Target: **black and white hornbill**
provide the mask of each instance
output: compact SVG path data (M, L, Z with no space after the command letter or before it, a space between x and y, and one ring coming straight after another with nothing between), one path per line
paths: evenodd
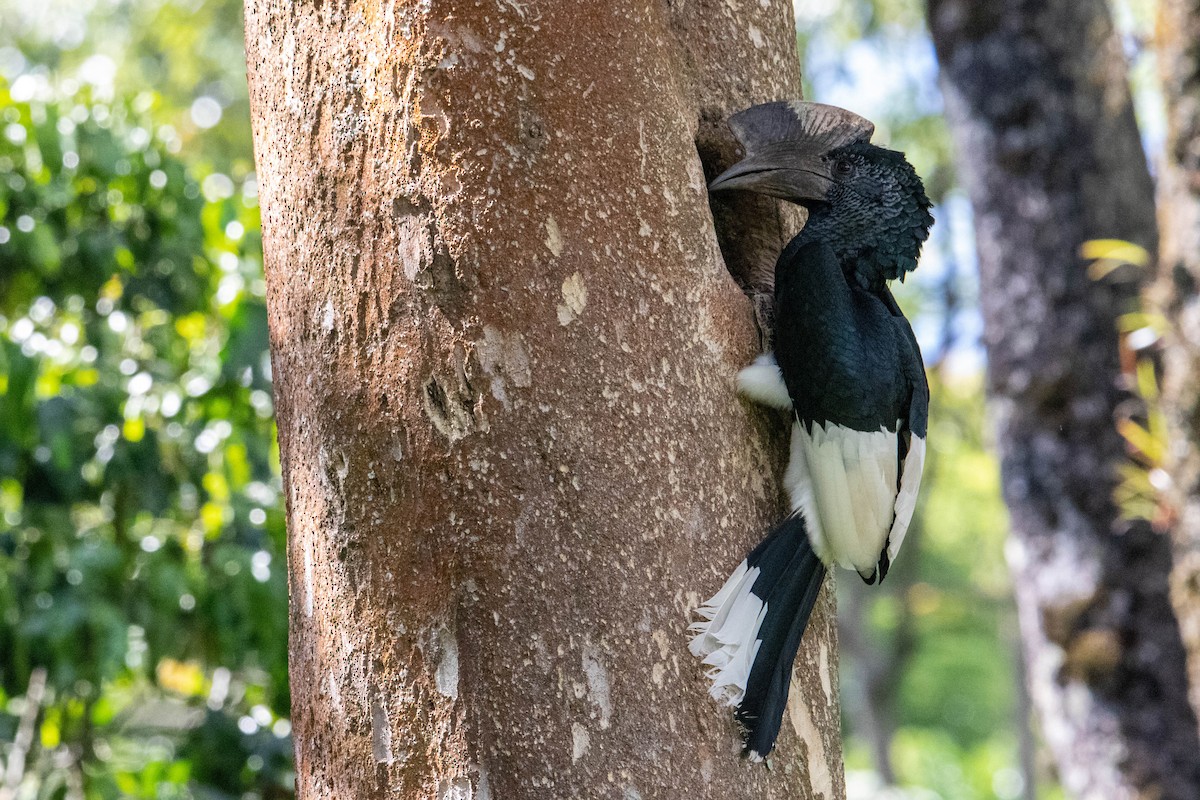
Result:
M690 649L708 665L712 696L736 708L736 718L745 728L745 754L758 761L773 748L786 706L792 663L829 565L854 569L868 584L883 580L902 543L915 506L924 461L929 392L918 343L886 284L914 269L933 220L921 180L902 154L870 144L873 124L843 109L809 102L779 102L756 106L730 118L731 127L746 151L746 157L710 183L710 191L744 189L805 205L810 213L805 227L787 246L776 264L774 354L766 353L738 374L738 388L747 398L793 412L790 457L784 480L792 512L748 555L717 594L699 608Z

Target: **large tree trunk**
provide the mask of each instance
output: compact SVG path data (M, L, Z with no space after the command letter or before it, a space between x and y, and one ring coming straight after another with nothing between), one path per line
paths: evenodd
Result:
M1161 271L1151 296L1170 322L1164 349L1164 403L1171 431L1170 468L1172 479L1171 504L1179 513L1173 530L1176 546L1176 562L1172 583L1172 595L1188 655L1192 707L1200 710L1200 48L1200 0L1161 0L1158 30L1158 53L1168 111L1166 152L1159 183L1159 218L1162 237L1159 263Z
M719 121L745 105L799 94L791 7L783 0L750 3L394 0L247 0L247 46L262 202L273 361L290 537L292 691L299 791L303 798L766 797L839 798L843 794L831 601L823 600L800 657L799 695L771 770L743 762L731 711L711 702L701 668L685 649L689 611L721 582L778 514L779 426L736 400L731 377L754 354L757 338L751 305L724 267L706 199L704 152L729 160L732 140ZM745 223L756 235L726 237L727 253L753 261L745 243L782 241L777 217Z
M1200 798L1200 745L1189 705L1182 646L1168 596L1169 541L1145 524L1122 522L1112 499L1116 468L1125 456L1113 419L1120 400L1116 318L1137 294L1137 283L1092 282L1079 254L1080 244L1092 238L1120 238L1155 248L1153 190L1131 108L1123 59L1103 0L1027 0L1002 4L987 0L930 0L930 17L959 165L975 209L991 403L1012 529L1009 551L1033 700L1064 786L1075 798Z

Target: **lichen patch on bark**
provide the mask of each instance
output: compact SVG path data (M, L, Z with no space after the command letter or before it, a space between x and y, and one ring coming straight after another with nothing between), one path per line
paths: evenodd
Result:
M812 797L830 800L834 797L834 783L829 766L822 733L809 707L803 686L793 679L792 696L788 703L787 712L792 726L806 746L806 763L808 775L808 782Z
M579 272L575 272L564 280L561 287L562 303L557 306L557 312L559 323L565 326L576 320L583 312L587 304L588 292L582 276Z

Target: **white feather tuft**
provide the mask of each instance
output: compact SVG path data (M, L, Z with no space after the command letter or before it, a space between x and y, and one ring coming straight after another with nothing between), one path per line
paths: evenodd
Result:
M688 629L695 633L689 645L689 650L710 668L705 674L713 682L709 693L719 702L733 706L741 702L754 658L761 643L757 635L767 611L767 605L751 591L760 571L758 567L750 568L745 559L717 593L695 612L703 619L690 625Z
M738 392L749 399L766 406L791 411L792 402L780 369L773 353L763 353L752 364L739 372L736 380Z

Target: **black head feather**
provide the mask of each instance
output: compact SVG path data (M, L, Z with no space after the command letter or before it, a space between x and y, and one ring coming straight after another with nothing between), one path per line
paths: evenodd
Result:
M823 199L809 204L811 217L801 235L805 240L821 241L832 247L844 269L864 286L875 287L885 281L903 277L916 267L919 254L933 221L931 206L920 178L902 153L863 142L857 142L828 151L821 159L831 182Z

